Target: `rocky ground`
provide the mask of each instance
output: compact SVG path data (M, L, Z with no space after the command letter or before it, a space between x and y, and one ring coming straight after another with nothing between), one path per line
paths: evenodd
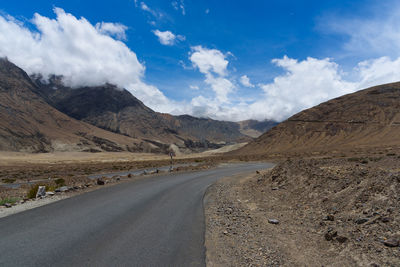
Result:
M400 163L400 157L393 152L377 157L358 157L335 159L329 158L288 160L279 164L271 171L263 172L244 178L222 180L209 189L205 199L206 211L206 241L208 266L400 266Z
M35 164L0 166L0 218L3 209L12 208L19 211L19 208L13 208L14 206L24 204L25 207L35 206L48 200L32 203L29 199L29 193L33 187L39 185L46 186L46 191L50 191L51 195L45 195L48 199L52 198L56 200L60 197L68 196L92 190L107 185L144 178L150 175L161 175L169 172L163 168L160 171L156 171L157 167L169 166L170 161L166 160L161 160L157 161L127 162L107 162L87 163L79 164L75 163L65 164ZM187 160L179 160L174 161L174 172L178 172L207 169L218 164L206 159L189 159ZM90 179L89 176L99 173L100 179L94 178ZM120 175L118 173L124 173L133 171L134 175L130 174ZM112 176L103 176L102 174L116 173ZM6 214L14 213L12 211L7 211Z

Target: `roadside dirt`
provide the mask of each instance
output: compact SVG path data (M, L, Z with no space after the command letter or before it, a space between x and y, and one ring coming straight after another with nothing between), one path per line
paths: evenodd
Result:
M209 188L206 198L206 242L208 266L400 266L400 176L400 157L393 153L385 156L335 159L304 159L288 160L277 165L273 170L242 178L222 180Z

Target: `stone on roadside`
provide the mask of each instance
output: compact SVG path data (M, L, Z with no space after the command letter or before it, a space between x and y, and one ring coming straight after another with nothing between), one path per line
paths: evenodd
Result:
M42 197L46 196L46 187L44 186L39 186L36 194L36 198Z
M334 221L334 215L330 214L326 216L325 220L330 221Z
M49 191L45 193L47 194L45 195L51 196L55 195L55 193L51 191Z
M268 219L268 223L273 224L279 224L279 220L275 219Z
M344 243L349 239L347 237L341 236L337 236L336 239L339 243Z
M105 184L104 180L100 179L97 179L97 185L104 185Z
M65 186L64 186L62 187L61 187L58 189L60 193L61 192L68 192L69 191L69 187Z
M4 205L6 208L10 208L13 206L9 203L5 203Z
M368 222L369 219L367 218L360 218L356 220L355 223L358 224L362 224Z
M383 243L385 246L390 247L399 247L400 245L400 241L398 239L390 238L392 239L385 240Z
M329 241L333 240L333 238L337 236L337 231L332 231L334 230L330 231L327 232L327 234L326 232L324 236L327 241Z

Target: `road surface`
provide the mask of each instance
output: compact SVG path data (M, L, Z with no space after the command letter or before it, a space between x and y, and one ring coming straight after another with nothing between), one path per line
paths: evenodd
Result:
M262 163L229 164L212 170L151 177L104 188L0 219L0 266L205 266L203 197L207 187L220 178L271 167L272 164Z

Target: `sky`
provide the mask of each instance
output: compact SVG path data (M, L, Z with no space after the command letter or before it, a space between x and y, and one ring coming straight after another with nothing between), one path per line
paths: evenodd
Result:
M41 73L45 79L52 74L63 75L65 84L73 87L97 85L111 83L126 89L155 111L191 115L222 120L271 119L281 121L302 110L339 96L372 86L400 80L400 5L397 1L347 0L304 1L292 0L203 1L185 0L116 0L112 1L44 0L0 0L0 57L6 57L30 74Z

